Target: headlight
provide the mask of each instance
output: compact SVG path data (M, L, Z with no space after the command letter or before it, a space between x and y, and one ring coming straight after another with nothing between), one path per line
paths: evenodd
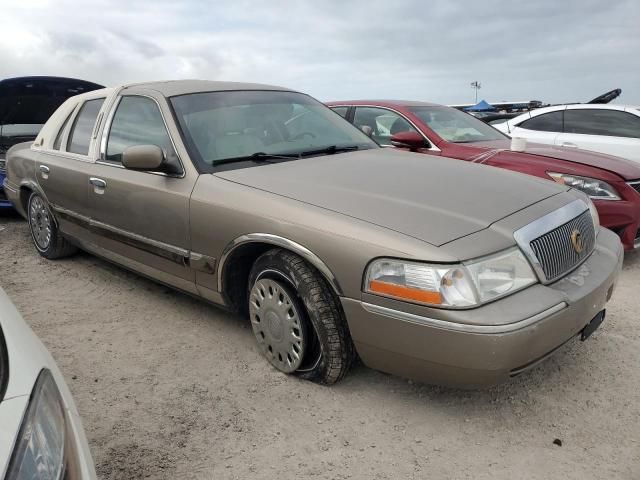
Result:
M6 478L17 479L60 480L64 471L65 417L59 391L49 370L43 370L39 376L20 430L9 466Z
M537 282L535 275L521 251L516 247L503 252L476 260L455 265L434 265L394 259L378 259L371 263L365 275L365 292L416 303L445 308L467 308L476 306L510 294Z
M587 194L590 198L604 200L620 200L620 197L614 187L603 181L592 178L553 172L546 172L555 182L575 188Z

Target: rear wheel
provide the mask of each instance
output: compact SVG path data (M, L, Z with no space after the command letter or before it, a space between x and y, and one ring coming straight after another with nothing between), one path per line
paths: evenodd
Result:
M76 247L70 243L60 235L57 226L43 197L34 191L29 198L27 211L28 221L33 242L39 253L44 257L50 259L56 259L71 255L77 251Z
M354 348L343 313L337 298L323 277L300 257L285 250L273 249L265 253L256 260L249 277L248 298L250 321L260 350L270 363L280 371L322 384L334 384L346 374L354 358Z

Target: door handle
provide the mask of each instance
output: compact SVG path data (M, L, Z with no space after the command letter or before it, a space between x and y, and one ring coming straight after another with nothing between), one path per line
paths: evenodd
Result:
M574 148L578 148L578 145L575 144L570 142L562 142L561 146L565 147Z
M42 178L47 179L49 175L50 171L50 169L48 166L44 165L39 165L39 169L41 173Z
M90 183L96 187L102 188L106 188L107 185L105 181L101 179L93 177L91 177L89 181Z
M98 194L103 194L105 189L107 185L106 181L102 180L102 179L94 177L91 177L88 182L94 186L94 192Z

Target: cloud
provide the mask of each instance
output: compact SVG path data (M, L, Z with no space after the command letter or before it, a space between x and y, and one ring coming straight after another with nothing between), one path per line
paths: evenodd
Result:
M273 0L269 2L245 1L203 2L196 0L173 1L105 0L93 2L22 0L16 6L2 6L2 35L0 39L0 78L23 75L46 74L78 77L109 85L135 81L176 78L205 78L272 83L299 89L324 100L354 98L407 98L457 104L474 100L470 81L482 81L480 96L489 100L538 99L551 102L584 101L615 87L623 88L622 103L640 103L640 66L635 59L640 48L637 21L640 16L640 2L632 0L605 3L597 0L568 1L506 2L492 0L478 2L375 0L304 2Z

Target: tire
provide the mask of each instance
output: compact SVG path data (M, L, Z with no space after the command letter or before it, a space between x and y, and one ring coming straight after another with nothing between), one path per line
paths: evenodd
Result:
M59 232L54 218L50 211L49 206L42 196L36 192L32 192L28 200L27 211L27 217L31 235L34 245L42 257L52 260L72 255L77 251L77 247L68 242Z
M255 262L249 274L247 301L252 328L259 347L269 362L279 370L319 384L330 385L342 379L348 371L355 357L354 347L340 303L324 278L302 258L290 252L280 249L272 249L260 256Z

